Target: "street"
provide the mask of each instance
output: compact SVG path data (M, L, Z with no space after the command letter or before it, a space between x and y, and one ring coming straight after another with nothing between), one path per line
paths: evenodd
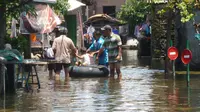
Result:
M190 89L187 88L186 83L185 77L182 75L177 77L176 82L172 79L164 79L163 71L159 70L149 70L147 65L149 61L144 61L143 64L137 62L136 51L132 50L122 52L129 55L122 55L125 60L123 64L122 71L123 75L122 80L106 78L73 78L68 81L63 80L54 82L51 84L49 84L48 76L48 72L44 72L41 66L37 68L42 70L40 70L41 89L38 91L35 89L28 93L21 89L18 90L16 95L7 95L4 103L3 97L0 101L0 112L13 112L11 111L20 112L105 112L109 111L116 112L114 111L125 112L171 112L176 111L191 112L200 110L199 107L200 103L199 102L200 98L199 96L200 90L198 85L200 84L198 78L194 77L191 78L191 85ZM126 67L126 61L129 62ZM144 62L148 62L145 65Z

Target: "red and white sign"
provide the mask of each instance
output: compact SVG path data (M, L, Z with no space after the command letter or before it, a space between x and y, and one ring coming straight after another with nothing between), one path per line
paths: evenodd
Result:
M184 49L181 55L181 59L184 64L188 64L191 60L192 58L192 52L190 50L186 49Z
M168 56L170 59L171 60L176 60L178 56L178 51L176 47L170 47L168 50Z

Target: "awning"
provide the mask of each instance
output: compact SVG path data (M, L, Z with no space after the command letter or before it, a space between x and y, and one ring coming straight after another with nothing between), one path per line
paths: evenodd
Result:
M35 2L48 3L56 3L58 1L56 0L32 0Z
M69 6L69 7L68 11L72 11L82 6L86 6L86 5L76 0L68 0Z

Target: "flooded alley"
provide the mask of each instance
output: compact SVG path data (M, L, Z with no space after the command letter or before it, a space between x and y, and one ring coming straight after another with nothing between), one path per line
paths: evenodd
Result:
M67 112L132 112L189 112L200 111L200 90L199 88L200 82L197 78L191 77L191 86L189 90L187 87L185 78L182 76L178 76L176 80L170 79L164 79L163 72L162 70L151 70L148 68L152 62L148 58L137 60L137 51L133 50L129 50L127 51L123 51L123 64L122 71L123 75L122 80L106 78L72 78L68 81L63 80L54 82L50 84L48 78L48 72L44 72L42 68L40 72L41 88L38 92L36 89L28 93L21 89L17 90L16 95L7 95L5 101L2 96L0 100L0 112Z

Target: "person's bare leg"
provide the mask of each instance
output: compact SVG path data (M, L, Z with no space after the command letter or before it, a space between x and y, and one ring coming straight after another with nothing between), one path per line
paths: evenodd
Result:
M114 79L114 75L115 70L114 66L115 68L114 64L109 64L110 66L110 77L113 77Z
M65 79L69 79L69 71L68 67L66 68L64 68L65 74Z
M115 63L115 66L118 77L118 79L121 79L122 78L122 74L120 68L121 67L120 63Z
M49 70L49 80L52 80L53 78L53 70Z
M55 78L55 80L60 80L60 71L56 71Z

